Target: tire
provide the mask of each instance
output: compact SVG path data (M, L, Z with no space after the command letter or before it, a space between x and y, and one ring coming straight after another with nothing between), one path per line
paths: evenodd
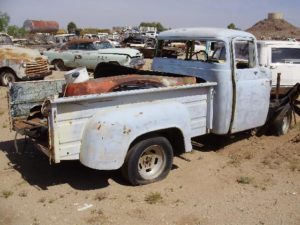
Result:
M173 160L173 150L171 145L167 139L163 137L155 137L151 138L145 139L137 143L129 150L122 168L122 174L126 180L133 185L142 185L152 183L164 179L168 174L172 166Z
M10 82L14 82L16 81L16 77L14 73L10 71L5 71L1 73L1 84L4 86L8 86Z
M64 71L65 70L65 66L63 60L59 59L58 60L54 60L53 63L55 70L60 71Z
M292 113L290 110L286 112L283 117L278 120L274 122L274 130L276 135L279 136L287 134L290 128L292 120Z

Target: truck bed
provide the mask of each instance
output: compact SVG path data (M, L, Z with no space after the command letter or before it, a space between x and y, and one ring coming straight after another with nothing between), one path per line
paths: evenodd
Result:
M217 84L212 82L199 83L195 84L166 87L161 87L146 89L121 91L106 93L77 96L61 97L65 81L63 80L52 80L50 81L18 82L11 85L9 92L10 113L13 130L28 136L37 143L39 149L57 162L64 160L79 159L79 155L82 138L86 125L95 114L103 114L103 116L111 112L115 112L126 109L131 110L135 108L142 114L147 115L151 118L151 108L161 107L170 103L175 102L184 105L189 113L189 118L191 130L190 133L191 137L207 133L212 127L212 115L213 87ZM48 118L45 118L40 112L41 104L45 104L45 99L49 99L46 103L50 105ZM125 115L120 114L120 117L125 116ZM132 122L128 121L129 126Z

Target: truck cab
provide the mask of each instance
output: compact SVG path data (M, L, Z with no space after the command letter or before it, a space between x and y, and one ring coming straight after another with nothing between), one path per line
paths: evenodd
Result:
M177 29L163 32L158 35L158 44L152 66L152 70L161 72L176 73L195 76L210 81L219 83L215 89L214 101L213 126L212 132L218 134L233 133L261 126L265 123L267 117L269 106L269 100L271 88L271 74L268 69L259 67L257 53L256 40L254 36L246 32L233 30L213 28L186 28L184 29ZM162 48L174 42L185 43L184 51L176 58L172 58L162 57ZM196 42L202 44L206 50L194 51Z

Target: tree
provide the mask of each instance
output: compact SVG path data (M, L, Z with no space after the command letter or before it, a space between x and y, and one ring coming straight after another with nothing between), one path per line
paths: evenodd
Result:
M238 30L242 30L240 28L236 27L237 26L233 23L231 23L226 27L229 29Z
M77 27L75 23L71 21L68 25L67 27L68 33L75 33L75 32L77 28Z
M140 25L140 27L156 27L158 32L160 32L166 30L166 28L159 22L141 22Z
M21 28L15 25L9 25L7 28L7 33L12 36L15 37L20 38L25 36L26 34L26 32L24 28Z
M4 13L0 12L0 32L5 32L8 26L10 19L10 18L7 13Z

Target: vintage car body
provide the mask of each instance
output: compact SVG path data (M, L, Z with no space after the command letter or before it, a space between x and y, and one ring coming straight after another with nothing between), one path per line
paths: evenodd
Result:
M126 66L134 68L139 68L144 65L144 61L143 56L138 50L127 48L115 48L110 42L106 41L103 42L90 39L81 39L77 40L73 40L69 42L60 49L53 49L43 52L49 59L50 64L53 64L57 70L62 70L66 68L74 68L84 66L90 70L94 70L99 64L104 63L110 63L118 65Z
M13 46L11 39L7 34L2 33L0 36L0 78L2 85L7 86L9 82L13 82L17 80L30 80L35 79L42 78L50 74L51 74L47 61L47 57L41 55L38 50L34 50L15 46Z

